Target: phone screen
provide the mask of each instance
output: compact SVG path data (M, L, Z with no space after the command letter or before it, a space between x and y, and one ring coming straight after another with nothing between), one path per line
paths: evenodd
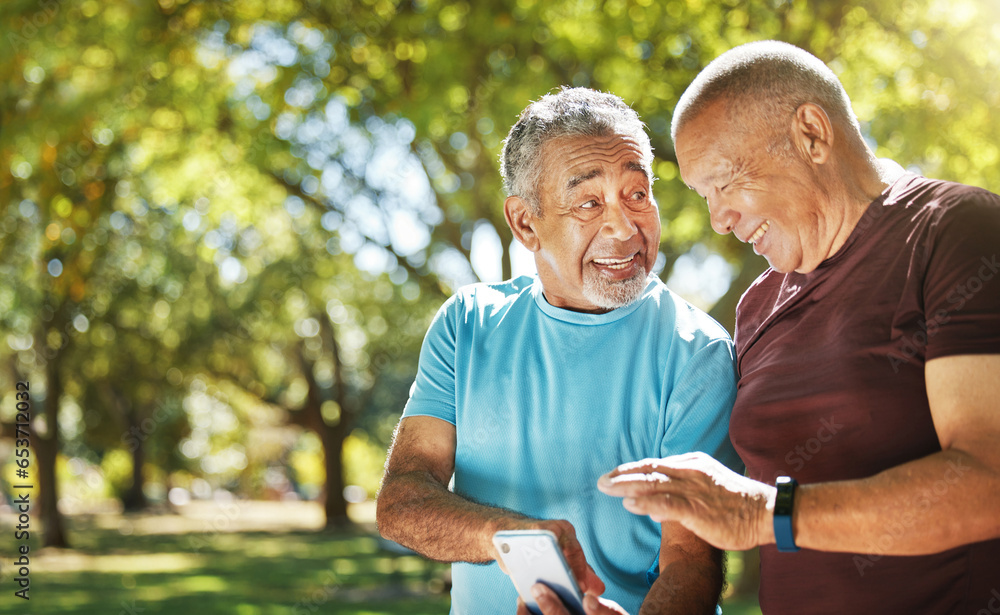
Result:
M582 595L553 533L547 530L498 531L493 538L493 542L500 555L519 594L532 613L541 614L530 592L531 587L536 583L541 582L553 590L562 600L570 613L583 615Z

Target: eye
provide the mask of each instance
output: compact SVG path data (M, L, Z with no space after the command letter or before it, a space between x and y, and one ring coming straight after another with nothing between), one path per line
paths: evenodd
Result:
M640 201L645 199L647 195L646 191L640 190L633 193L633 200Z
M598 204L596 200L589 200L589 201L582 203L579 207L586 210L597 208Z

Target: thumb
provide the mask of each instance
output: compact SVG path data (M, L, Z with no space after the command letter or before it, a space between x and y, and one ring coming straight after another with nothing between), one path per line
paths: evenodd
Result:
M609 612L594 595L589 594L585 596L583 603L586 615L605 615Z
M589 564L587 564L585 579L586 588L584 591L589 595L593 595L598 596L603 594L606 588L604 583Z
M604 599L600 599L595 596L588 594L583 600L584 610L586 615L629 615L626 611L616 603Z

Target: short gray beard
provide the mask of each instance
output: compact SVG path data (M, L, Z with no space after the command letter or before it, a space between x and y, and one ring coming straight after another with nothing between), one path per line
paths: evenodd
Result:
M633 277L619 281L612 281L601 275L596 273L584 276L582 291L583 296L592 304L604 309L615 309L623 307L632 303L641 297L648 282L648 276L643 272L637 272Z

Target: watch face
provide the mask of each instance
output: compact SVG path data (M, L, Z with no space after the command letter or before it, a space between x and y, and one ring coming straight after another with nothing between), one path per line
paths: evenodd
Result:
M774 515L790 515L794 496L794 490L797 485L796 481L788 477L779 477L776 481L777 492L776 494Z

